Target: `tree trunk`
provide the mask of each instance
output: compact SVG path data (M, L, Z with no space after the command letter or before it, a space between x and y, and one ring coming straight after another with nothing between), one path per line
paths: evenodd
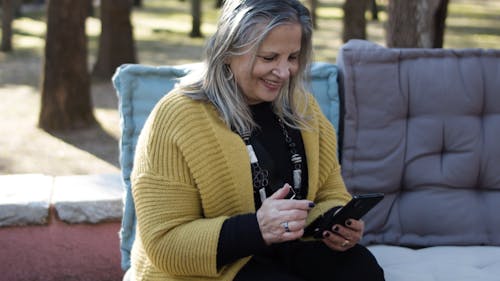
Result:
M8 52L12 51L12 24L14 12L14 5L13 0L2 0L2 38L0 50L4 52Z
M313 27L315 30L318 26L317 21L317 12L318 0L309 0L309 4L311 16Z
M85 31L85 20L87 16L88 1L60 0L49 0L47 10L47 26L45 52L45 56L42 77L41 109L39 117L39 126L46 131L58 131L85 128L97 124L92 109L90 90L90 79L87 66L87 41Z
M226 0L216 0L215 7L216 8L221 8L223 5L225 1Z
M101 32L99 42L98 57L93 69L93 77L107 80L111 78L117 67L125 63L136 63L136 54L131 21L130 18L132 2L121 0L117 1L109 0L101 0Z
M435 14L435 26L434 31L435 29L434 37L433 48L442 48L444 44L445 20L446 22L447 12L447 8L449 1L450 0L441 0L440 4Z
M365 12L367 9L370 0L345 0L343 7L344 12L343 23L343 33L342 37L344 43L351 39L366 39L366 23Z
M201 0L191 0L191 4L192 24L192 29L189 35L191 37L202 37L201 28Z
M372 20L377 21L379 20L378 13L379 11L378 6L376 0L370 0L370 9L372 16Z
M417 18L415 14L417 10L417 1L403 0L397 1L389 1L388 6L388 14L387 47L418 47L419 41L417 30Z
M22 0L14 0L12 1L13 5L14 13L13 11L14 18L18 18L22 17L22 12L21 10L23 2Z
M133 2L133 6L136 7L142 7L143 5L143 1L141 0L134 0Z
M443 44L444 29L448 0L401 0L397 1L389 1L388 10L389 17L388 22L387 47L413 48L431 48Z
M88 12L87 17L94 17L95 15L94 9L93 0L89 0L87 5L88 5Z

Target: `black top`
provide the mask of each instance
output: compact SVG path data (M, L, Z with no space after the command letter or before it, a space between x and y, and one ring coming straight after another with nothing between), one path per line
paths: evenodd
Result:
M250 143L254 149L258 159L260 167L269 171L269 186L267 192L268 197L285 184L287 183L293 186L293 167L289 145L285 140L283 130L278 121L277 117L272 110L272 103L261 103L250 107L255 121L260 127L254 132L250 138ZM302 187L299 194L297 194L297 199L305 198L307 194L307 168L303 142L301 136L300 131L292 128L287 128L288 133L297 147L297 151L302 157ZM255 198L256 206L257 210L260 206L260 198Z
M293 165L290 158L290 151L277 117L272 110L272 103L261 103L250 107L255 121L259 127L252 134L249 140L256 154L260 167L269 171L269 189L266 196L270 196L275 191L282 187L286 182L293 186ZM269 250L262 238L255 213L232 217L225 221L222 228L218 243L217 264L219 268L224 265L234 262L238 259L246 256L263 254ZM299 198L306 198L308 177L307 174L307 162L302 138L299 130L287 127L288 133L296 145L297 152L302 156L302 184L301 191L298 195ZM260 200L257 193L255 196L256 211L260 206Z

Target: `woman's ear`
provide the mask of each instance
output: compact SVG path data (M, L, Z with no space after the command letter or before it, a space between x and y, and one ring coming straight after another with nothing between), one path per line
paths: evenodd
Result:
M224 55L224 59L223 61L226 66L229 67L232 62L232 60L233 56L231 55L226 54Z

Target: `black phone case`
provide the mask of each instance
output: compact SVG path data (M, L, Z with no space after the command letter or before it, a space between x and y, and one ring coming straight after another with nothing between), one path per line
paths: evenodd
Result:
M328 212L318 218L305 229L305 236L312 236L317 239L321 239L324 230L330 230L336 224L340 224L345 225L346 220L351 218L358 220L360 219L370 210L384 198L384 193L372 193L368 194L354 195L352 199L336 213Z

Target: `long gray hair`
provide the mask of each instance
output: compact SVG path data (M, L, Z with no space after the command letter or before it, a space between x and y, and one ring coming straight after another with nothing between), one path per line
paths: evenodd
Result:
M301 47L299 57L299 68L297 74L289 78L288 86L282 88L277 98L273 103L274 112L290 126L297 128L307 128L307 119L305 115L305 107L307 103L307 92L305 84L312 54L312 24L309 12L298 0L226 0L219 20L217 30L207 43L206 50L206 60L202 71L187 77L179 85L180 91L195 99L208 100L215 106L228 126L240 133L252 131L256 126L244 95L239 88L227 62L230 57L241 55L247 52L253 52L254 60L256 51L269 32L274 28L282 24L297 23L301 25L302 30Z

